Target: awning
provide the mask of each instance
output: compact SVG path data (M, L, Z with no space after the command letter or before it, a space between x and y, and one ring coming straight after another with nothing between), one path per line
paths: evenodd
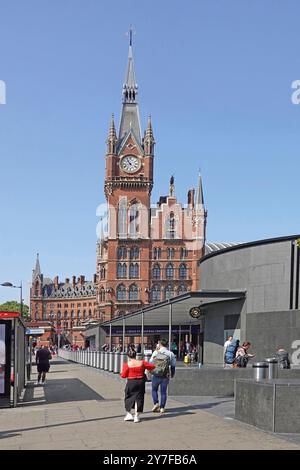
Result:
M141 326L143 321L144 325L156 326L169 324L169 316L171 310L172 318L172 325L189 325L199 323L199 318L193 318L190 314L190 310L196 307L200 307L200 311L204 311L206 306L213 303L225 302L244 299L246 296L246 291L222 290L215 291L213 290L200 290L200 291L185 293L172 298L169 300L157 303L138 310L132 313L123 315L109 321L104 322L99 326L108 327L123 326L123 322L125 321L126 326Z

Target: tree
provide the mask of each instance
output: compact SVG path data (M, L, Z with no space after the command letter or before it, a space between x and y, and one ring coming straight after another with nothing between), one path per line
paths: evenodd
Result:
M8 301L0 305L0 311L7 312L20 312L20 303L16 301ZM31 319L30 318L29 310L29 306L23 303L22 306L22 317L27 320Z

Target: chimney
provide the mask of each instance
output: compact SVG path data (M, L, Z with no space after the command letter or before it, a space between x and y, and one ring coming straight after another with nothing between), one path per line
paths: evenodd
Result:
M188 204L189 208L194 208L194 203L195 189L190 189L188 192Z
M85 276L84 275L80 275L79 280L79 282L82 286L84 284L85 280Z
M53 281L54 283L55 288L58 288L59 282L59 276L55 276Z
M69 284L70 280L71 279L67 278L65 280L65 284Z
M76 284L76 276L72 276L72 284L74 288Z

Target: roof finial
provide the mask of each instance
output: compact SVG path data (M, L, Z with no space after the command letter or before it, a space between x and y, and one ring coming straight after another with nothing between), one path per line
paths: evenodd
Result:
M129 45L132 46L132 38L133 34L132 25L130 25L129 35L130 37L130 41Z
M170 197L173 197L174 195L175 189L174 180L174 176L172 175L170 179L169 194Z

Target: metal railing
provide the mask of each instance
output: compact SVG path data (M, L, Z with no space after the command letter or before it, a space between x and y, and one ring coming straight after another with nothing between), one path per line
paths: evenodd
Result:
M122 370L123 364L127 359L127 354L122 352L109 352L90 350L82 350L72 351L60 348L58 351L58 356L69 361L84 365L90 367L98 369L107 371L111 373L119 374Z

